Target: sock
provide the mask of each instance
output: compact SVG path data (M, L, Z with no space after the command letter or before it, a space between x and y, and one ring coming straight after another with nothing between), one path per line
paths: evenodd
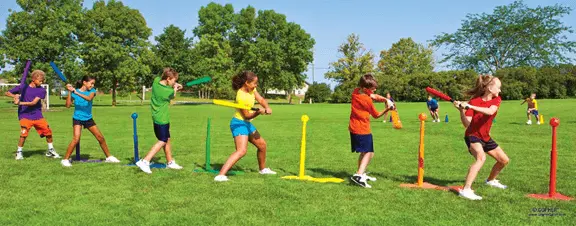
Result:
M50 149L54 149L53 144L54 143L48 143L48 148Z
M17 152L22 152L23 148L24 147L18 147Z

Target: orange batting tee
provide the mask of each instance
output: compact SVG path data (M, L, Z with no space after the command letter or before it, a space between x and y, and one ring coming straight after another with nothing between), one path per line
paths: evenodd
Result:
M372 100L369 95L373 93L367 89L356 88L352 93L351 104L351 111L349 125L349 131L353 134L363 135L371 133L370 122L370 115L375 118L380 114L376 109L374 105Z

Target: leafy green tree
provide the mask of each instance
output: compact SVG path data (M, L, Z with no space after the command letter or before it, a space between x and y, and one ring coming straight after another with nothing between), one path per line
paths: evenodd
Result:
M138 10L132 9L115 0L106 1L98 1L94 3L93 8L86 12L86 22L79 40L83 43L83 60L88 71L97 77L101 87L112 90L112 105L116 106L116 90L125 91L132 91L136 89L136 86L142 78L150 76L151 71L145 60L141 56L150 56L150 45L147 40L151 33L151 29L147 27L145 19Z
M189 74L189 65L193 64L191 56L192 39L185 37L185 31L173 25L170 25L165 28L163 33L155 37L157 43L152 49L154 53L161 61L162 66L159 68L152 68L152 72L155 74L160 74L164 67L171 67L178 71L182 78L186 78L186 75Z
M393 44L389 50L382 50L380 53L380 59L378 63L378 70L387 75L402 75L420 73L428 73L432 72L434 68L433 61L433 50L415 42L410 38L401 38L398 42Z
M331 70L325 74L325 78L332 79L339 83L335 89L333 94L332 101L340 103L349 102L351 93L362 75L373 72L375 68L374 65L374 56L371 51L367 51L363 44L359 40L359 36L355 34L351 34L343 44L339 47L338 52L341 54L341 58L337 61L331 63Z
M562 62L568 62L572 60L567 53L576 53L576 42L568 39L565 33L573 33L572 29L560 20L571 12L571 7L558 5L530 8L521 1L516 1L508 5L495 7L493 13L471 14L467 15L460 28L455 32L450 34L446 33L436 36L432 42L433 46L447 46L449 51L441 62L450 62L451 66L461 69L473 69L480 72L489 72L494 73L501 68L525 66L541 67L547 65L555 65Z
M47 74L47 82L55 81L56 77L49 65L49 61L54 61L69 79L76 79L83 74L81 65L78 60L80 56L80 44L78 40L78 29L84 20L84 11L82 7L82 0L66 0L56 1L34 0L16 0L22 11L17 11L9 10L10 14L6 22L6 28L0 36L0 56L0 65L7 63L15 66L15 71L23 71L27 59L31 59L33 63L32 68L44 70Z
M313 102L320 103L327 101L330 98L331 94L331 90L328 84L324 83L319 83L315 82L311 85L310 85L305 95L305 100L313 99Z

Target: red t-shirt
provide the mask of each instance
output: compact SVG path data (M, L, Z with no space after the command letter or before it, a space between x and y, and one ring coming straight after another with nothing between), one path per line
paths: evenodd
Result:
M349 126L349 131L354 134L364 135L371 133L370 122L370 115L376 117L380 114L376 109L370 96L371 92L370 90L366 89L361 90L360 88L356 88L352 93L351 104L351 110Z
M475 111L469 108L465 113L466 116L472 116L472 119L467 129L466 128L465 136L474 136L479 138L486 142L490 140L490 130L492 125L493 119L496 117L497 113L496 111L493 115L486 115L482 113ZM480 97L472 98L468 103L473 106L482 107L488 108L492 106L496 106L499 107L501 103L501 98L498 96L489 101L485 101Z

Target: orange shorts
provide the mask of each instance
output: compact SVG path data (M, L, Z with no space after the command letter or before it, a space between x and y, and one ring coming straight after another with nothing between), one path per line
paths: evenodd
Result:
M41 137L49 136L52 135L52 132L46 120L47 119L42 118L42 119L35 120L25 119L25 118L20 120L21 132L20 136L23 137L27 137L30 129L34 127L40 136Z

